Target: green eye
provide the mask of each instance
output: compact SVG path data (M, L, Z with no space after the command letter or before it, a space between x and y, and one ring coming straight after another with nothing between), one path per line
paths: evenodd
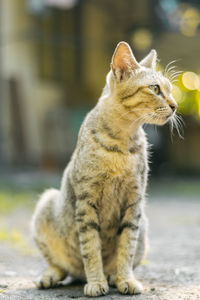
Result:
M160 86L158 85L150 85L149 88L157 95L159 95L161 93Z

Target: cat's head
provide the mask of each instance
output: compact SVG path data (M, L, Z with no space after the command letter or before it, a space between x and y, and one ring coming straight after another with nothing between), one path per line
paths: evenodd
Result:
M111 70L109 80L110 91L118 103L118 107L121 109L122 117L129 119L136 116L141 123L145 123L161 125L165 124L168 120L172 119L177 108L177 104L172 95L172 85L168 79L160 72L156 72L156 66L157 54L155 50L152 50L142 61L138 62L134 56L130 47L126 42L120 42L117 46L114 53L111 64Z

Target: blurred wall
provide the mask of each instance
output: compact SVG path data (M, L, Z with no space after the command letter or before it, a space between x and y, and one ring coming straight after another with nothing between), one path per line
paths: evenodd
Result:
M2 32L2 59L3 89L4 97L0 97L3 103L4 133L4 148L5 158L8 163L18 163L23 164L27 162L37 162L41 160L45 143L43 136L43 121L48 110L52 109L59 104L63 94L62 88L54 81L42 80L38 77L38 69L37 46L35 42L31 37L31 32L34 27L34 20L27 11L27 7L25 1L2 0Z
M130 43L137 58L142 59L151 48L156 48L160 57L159 66L161 70L170 60L182 58L177 63L178 67L187 73L187 79L184 83L182 75L178 78L178 82L175 86L175 95L179 105L179 112L183 114L187 128L184 141L175 135L172 142L170 138L170 132L166 127L155 130L147 126L147 130L150 142L154 144L154 149L152 158L157 169L161 173L165 169L176 173L189 170L199 172L200 168L199 157L200 146L198 137L200 130L200 70L199 55L200 45L199 41L200 31L200 5L199 1L164 0L116 1L112 0L54 1L54 5L47 5L48 1L22 0L1 0L0 62L1 60L0 75L1 126L0 124L1 157L5 168L34 166L46 169L54 169L65 164L69 159L74 148L79 127L87 111L96 103L105 83L105 77L110 67L111 58L116 44L121 40L125 40ZM59 5L62 1L66 6Z

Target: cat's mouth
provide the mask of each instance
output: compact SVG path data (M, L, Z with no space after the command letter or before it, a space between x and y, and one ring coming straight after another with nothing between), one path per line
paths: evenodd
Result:
M172 113L168 114L166 117L165 116L166 120L168 120L173 117L173 115L175 114Z
M155 115L154 113L155 119L156 119L161 122L163 122L163 124L165 123L174 117L175 113L176 110L172 109L174 110L169 109L171 110L161 107L157 108L155 111Z
M174 112L170 113L167 113L169 114L162 116L164 115L160 116L158 117L164 120L168 120L172 118L173 118L174 114Z
M159 125L163 125L167 123L169 120L173 118L174 114L175 113L169 113L166 115L157 115L154 120L155 120L155 124Z
M171 112L173 113L168 114L166 117L167 120L173 119L175 115L175 112Z

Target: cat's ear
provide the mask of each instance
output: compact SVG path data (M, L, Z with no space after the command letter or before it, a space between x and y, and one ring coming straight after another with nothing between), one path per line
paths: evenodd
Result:
M120 42L117 46L113 55L111 63L111 68L115 77L120 81L124 80L124 79L128 78L133 70L139 68L140 66L136 60L128 43L124 42Z
M152 49L148 55L141 61L140 60L140 65L146 67L146 68L150 68L154 70L156 69L157 54L156 50Z

